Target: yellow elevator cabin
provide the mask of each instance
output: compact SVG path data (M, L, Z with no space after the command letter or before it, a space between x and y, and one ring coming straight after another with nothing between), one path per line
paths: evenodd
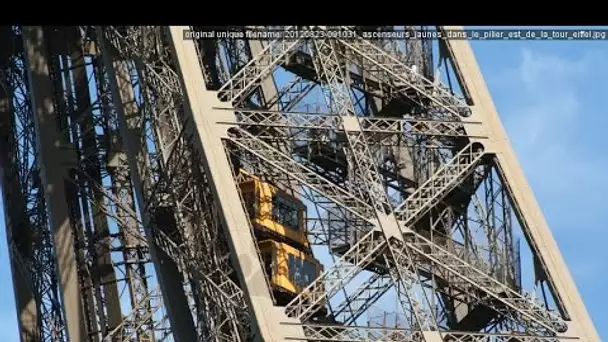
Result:
M313 255L308 239L306 229L306 206L298 199L275 186L241 170L239 174L239 185L248 215L253 226L263 265L278 306L284 306L299 294L321 274L323 267ZM323 309L319 313L323 313Z

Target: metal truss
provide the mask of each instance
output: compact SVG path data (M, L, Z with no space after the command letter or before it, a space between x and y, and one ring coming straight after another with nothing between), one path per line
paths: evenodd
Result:
M356 27L296 26L268 28L284 30L277 40L227 37L184 41L182 30L209 30L203 27L85 26L76 28L17 27L0 31L0 62L1 166L8 241L22 341L226 342L273 341L555 342L563 340L599 341L512 152L466 41L407 40L364 40L361 31L390 30L394 27ZM311 246L299 242L299 252L323 261L323 271L289 295L272 276L258 246L261 235L238 184L245 178L243 170L295 197L308 209L301 214ZM526 237L534 259L539 292L550 290L552 297L540 299L521 282L520 247L514 229ZM395 324L370 319L373 309L388 314L388 304L396 305ZM452 64L431 71L433 49ZM300 273L289 265L275 265L290 282ZM441 81L438 72L457 75L459 90ZM236 35L252 28L233 26ZM429 29L402 26L410 32Z
M294 314L303 319L324 299L333 295L346 283L356 275L356 271L364 268L376 254L380 254L379 249L384 246L384 242L372 247L367 241L373 242L373 232L370 232L346 253L334 267L315 282L291 305L300 309L290 309ZM415 210L411 211L407 217L414 221L425 209L429 209L441 194L446 194L457 180L464 177L462 170L472 170L472 166L484 155L473 149L473 145L469 145L442 168L428 181L419 188L410 198L422 198L421 194L430 194L432 198L426 201L416 200ZM258 140L257 150L253 150L253 146L241 144L244 139L234 139L235 143L268 162L272 161L273 166L285 171L290 170L293 177L298 178L306 185L327 195L331 198L326 188L322 188L294 172L298 164L284 155L283 159L272 157L279 153L267 144L264 151L258 150L266 144ZM553 321L557 319L549 314L546 322L544 316L548 313L536 304L528 300L525 296L517 294L512 301L499 296L497 291L483 286L484 282L469 281L473 286L477 286L484 291L509 305L520 305L525 317L532 313L539 312L541 316L535 320L540 320L545 327L554 330ZM413 235L416 239L414 243L407 243L413 250L426 258L432 258L432 253L425 252L426 248L420 248L421 241L427 241L436 248L443 251L447 257L458 265L455 269L450 268L452 273L461 276L474 271L476 275L474 279L480 280L484 274L452 254L442 249L420 235ZM343 200L337 203L366 218L350 206L350 202ZM362 213L370 213L370 207ZM314 177L311 171L308 179ZM408 225L410 221L406 221L401 224ZM287 164L280 165L281 161Z
M343 341L347 342L364 341L420 341L423 337L420 332L407 330L350 326L351 327L337 326L307 325L302 325L307 336L306 340L321 341Z
M355 324L357 319L372 305L386 293L393 285L391 277L379 274L374 274L360 285L356 291L352 293L341 303L333 311L334 316L345 325Z
M480 123L472 122L433 120L398 119L370 118L364 117L359 119L360 131L369 135L385 133L386 134L404 135L411 139L419 135L430 136L463 137L468 137L467 133L463 129L463 124L468 124L475 125ZM304 129L344 131L340 116L336 115L326 115L319 113L299 113L291 111L285 111L281 112L257 110L244 108L245 109L236 109L239 125L273 127L286 127ZM482 135L476 138L484 138Z
M16 281L18 276L23 277L24 283L15 282L17 306L20 320L22 340L54 341L65 341L65 328L60 296L58 290L58 274L54 260L55 246L48 220L44 195L40 188L40 181L37 162L38 154L34 129L33 113L28 94L28 83L23 56L23 49L17 43L20 32L13 31L14 36L10 37L12 61L1 61L0 80L2 110L2 149L3 189L8 238L9 254L12 260L12 272ZM30 297L24 300L23 291L27 292Z
M278 39L271 42L256 56L250 60L247 64L220 88L221 99L231 103L238 102L252 92L260 79L268 75L272 72L273 68L286 58L288 58L290 53L295 53L294 48L301 44L304 39L292 39L286 38L284 39Z
M144 118L144 122L124 123L144 130L140 133L136 133L135 137L143 142L151 140L157 144L157 155L152 155L144 150L150 164L159 167L159 177L146 177L148 189L144 198L149 216L155 215L172 204L176 210L177 226L165 233L173 236L157 246L163 246L177 244L168 255L186 268L178 267L182 271L186 271L195 283L193 289L196 296L196 310L204 310L200 305L211 305L215 307L214 311L207 313L196 313L197 320L205 317L205 321L198 322L200 328L210 330L199 332L207 339L213 340L215 335L220 334L231 340L240 340L247 330L242 291L229 277L232 270L227 258L228 254L217 222L213 222L213 212L207 217L197 217L206 200L206 181L201 170L187 166L193 156L189 142L184 136L177 101L181 96L180 88L176 85L174 89L178 93L167 93L161 88L163 84L176 84L175 76L170 72L164 74L155 72L154 64L165 63L170 67L171 60L155 59L164 56L145 56L145 46L125 44L119 41L119 33L108 29L108 39L117 51L119 60L132 60L144 68L140 73L138 81L147 86L149 97L143 100L144 111L148 111L148 119ZM133 39L156 39L157 29L148 28L138 31L133 31ZM200 254L201 250L214 251L213 254ZM125 99L123 94L123 102L132 103L135 99ZM147 120L150 120L152 132L148 131ZM182 173L183 169L192 169L192 173ZM155 102L161 107L158 113ZM145 173L143 164L139 169ZM203 264L208 270L200 269ZM193 191L192 186L201 191ZM116 84L117 93L121 92ZM126 83L123 88L131 85Z
M416 219L415 215L418 214L418 211L428 206L434 206L434 197L442 192L448 192L450 188L457 185L460 179L464 179L473 170L476 163L484 154L472 150L475 145L470 145L465 148L443 167L430 179L426 183L421 186L420 190L408 198L408 200L396 208L396 212L402 220L409 218ZM274 166L287 170L304 169L285 156L278 158L269 156L277 156L272 154L270 150L260 151L261 144L257 144L257 149L249 149L249 151L255 154L259 157L266 160ZM451 104L460 102L456 100L452 100L453 96L449 97L445 96L443 97L439 96L438 98L432 98L435 104L441 105L446 110L454 112L454 108ZM332 118L332 121L325 118L321 118L316 122L312 123L311 125L327 124L331 126L337 126L337 118ZM325 299L325 294L331 297L332 291L325 288L321 291L321 286L318 286L318 292L312 291ZM312 301L307 298L304 301L309 309L322 300L319 297ZM309 121L299 119L298 124L305 127ZM353 208L341 200L341 204L347 208L352 210ZM555 328L551 323L544 327L554 330ZM368 217L369 211L363 212L362 218ZM468 112L468 110L462 110L462 106L456 108L461 112ZM310 297L308 291L304 291L305 295L301 297ZM373 62L378 62L372 57L367 57ZM277 164L277 159L286 164ZM332 276L330 284L335 284ZM342 280L345 276L335 277ZM438 187L440 191L435 191L434 187ZM345 272L346 275L352 274L352 272ZM312 175L305 178L312 179ZM301 181L306 182L303 176ZM349 256L348 251L344 256ZM337 271L341 267L335 267ZM317 282L310 286L316 286ZM537 305L531 305L532 309ZM273 113L267 116L272 117ZM365 257L359 260L366 260ZM331 271L325 274L332 274ZM404 71L408 71L405 66ZM460 272L465 269L459 269ZM524 299L523 302L529 302ZM434 92L437 92L436 87ZM412 203L410 208L409 203ZM422 95L428 95L428 93ZM558 328L562 329L563 327Z
M381 176L370 153L365 137L361 132L358 120L348 120L344 117L352 117L355 113L354 106L351 100L348 84L348 78L344 77L341 62L337 47L328 40L315 40L314 44L317 55L315 66L318 75L324 76L328 90L325 94L330 110L342 116L343 124L346 129L346 135L350 149L349 168L355 171L348 176L357 179L355 186L351 186L351 190L359 190L359 194L370 201L376 211L379 225L384 232L386 237L392 237L394 233L389 231L383 221L386 214L391 211L388 197L383 189ZM429 319L428 314L416 310L409 290L419 279L417 272L402 272L398 267L396 272L389 272L395 283L402 282L408 284L408 290L397 293L406 314L414 314L421 329L434 329L435 322ZM391 256L387 261L398 258L389 246ZM406 251L405 257L410 258ZM368 187L361 189L361 185Z

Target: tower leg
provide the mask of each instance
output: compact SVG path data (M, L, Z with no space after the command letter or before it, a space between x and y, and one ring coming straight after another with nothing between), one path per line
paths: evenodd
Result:
M38 329L38 308L32 283L26 275L30 272L23 261L30 259L29 253L31 244L25 211L20 184L15 168L11 164L15 152L13 144L3 143L0 146L0 167L3 195L5 222L13 283L13 287L19 327L19 335L22 342L35 342L40 341L40 335ZM9 142L13 140L13 115L10 104L12 97L7 83L5 88L0 85L0 141Z
M148 205L144 191L145 171L146 166L138 162L145 158L145 145L140 143L137 135L132 132L138 131L138 110L135 100L128 67L126 61L116 60L103 38L103 33L99 29L97 35L102 51L105 66L109 76L112 95L116 102L115 106L118 118L120 131L124 143L138 206L146 228L146 236L150 250L150 255L152 259L164 299L175 340L179 342L197 341L196 331L187 298L184 292L183 281L183 276L178 265L172 257L159 248L151 235L151 230L153 223L149 214L145 209Z
M215 92L207 91L193 41L183 39L183 32L187 27L173 27L169 27L173 52L177 69L184 92L185 111L187 116L191 116L193 123L192 129L195 145L203 159L204 166L220 210L222 223L228 234L232 260L236 268L255 322L256 334L263 341L279 341L284 339L284 333L289 327L279 323L290 321L281 309L274 307L257 254L255 241L251 233L246 214L242 206L233 204L241 202L237 187L230 171L230 165L223 146L222 137L226 132L226 127L218 126L217 122L226 118L226 112L213 109L221 104Z
M58 267L60 290L69 340L73 342L87 341L86 324L82 310L77 263L74 250L74 239L72 231L68 202L65 186L65 182L68 177L68 165L74 162L74 157L67 153L71 152L63 146L64 142L58 130L53 98L54 97L53 86L49 73L49 60L46 50L42 27L23 27L24 46L27 63L30 89L30 97L35 119L35 128L38 141L40 176L49 210L50 222L53 231L57 253L56 258Z

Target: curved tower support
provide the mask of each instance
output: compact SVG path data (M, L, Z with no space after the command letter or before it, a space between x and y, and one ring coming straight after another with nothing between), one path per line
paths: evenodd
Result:
M546 279L555 298L559 309L563 315L570 318L569 335L574 336L578 335L584 341L594 342L600 340L573 279L553 237L532 190L522 170L502 124L469 42L465 40L445 40L455 70L465 94L473 109L471 120L482 122L481 126L475 127L490 137L488 144L490 144L515 203L524 233L541 264L543 273L542 277ZM462 29L462 27L444 27L444 29ZM475 135L469 127L468 133Z

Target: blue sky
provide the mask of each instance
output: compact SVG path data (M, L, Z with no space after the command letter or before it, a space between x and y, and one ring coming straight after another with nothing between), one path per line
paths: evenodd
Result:
M608 340L608 311L602 290L608 287L608 273L603 265L608 258L608 249L605 245L608 233L604 224L608 212L603 194L608 193L608 178L603 177L603 170L608 167L608 155L598 151L608 150L608 141L603 139L608 122L604 80L608 80L608 42L575 41L473 41L472 45L497 107L526 174L534 190L591 314L602 337ZM17 326L2 212L0 219L0 277L0 342L18 341Z
M608 233L604 228L606 202L601 196L608 188L608 181L601 170L607 166L608 157L600 152L608 147L608 142L602 141L603 129L608 122L608 118L605 113L603 80L608 77L608 68L604 62L608 56L608 44L600 42L571 42L525 41L520 42L478 41L472 43L483 73L526 175L533 188L581 293L602 337L608 338L608 312L602 291L608 286L608 277L602 264L608 259L608 252L603 242Z

